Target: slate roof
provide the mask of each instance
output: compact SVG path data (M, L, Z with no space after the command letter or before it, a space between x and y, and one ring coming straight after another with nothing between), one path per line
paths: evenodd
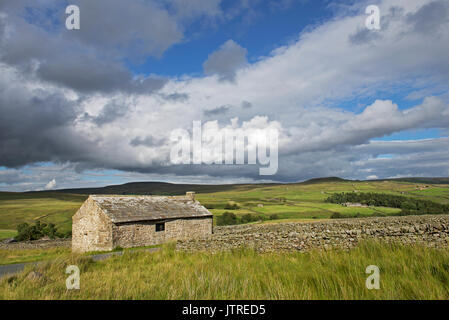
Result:
M114 223L132 222L178 218L212 217L212 214L203 206L199 202L186 197L150 196L119 196L97 195L91 195L90 197Z

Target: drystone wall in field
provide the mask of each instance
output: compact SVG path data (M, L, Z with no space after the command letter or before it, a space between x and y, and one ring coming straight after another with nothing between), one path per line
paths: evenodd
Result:
M177 248L181 250L207 250L211 251L226 250L241 247L253 248L261 252L288 251L306 251L312 249L326 249L337 248L348 249L354 246L360 241L366 239L375 239L387 242L397 242L407 244L421 244L432 247L441 248L449 248L449 215L424 215L420 216L390 217L347 219L339 219L306 223L279 223L244 225L223 227L215 227L213 235L194 240L178 241Z
M42 239L42 240L27 241L19 242L14 242L10 243L6 241L0 241L0 250L6 249L7 250L11 250L34 249L46 249L58 247L71 247L71 239L63 239L49 240L51 239L46 240Z

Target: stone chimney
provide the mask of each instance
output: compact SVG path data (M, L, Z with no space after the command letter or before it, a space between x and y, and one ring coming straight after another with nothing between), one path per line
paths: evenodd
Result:
M195 192L191 191L187 192L186 193L186 197L193 201L195 201Z

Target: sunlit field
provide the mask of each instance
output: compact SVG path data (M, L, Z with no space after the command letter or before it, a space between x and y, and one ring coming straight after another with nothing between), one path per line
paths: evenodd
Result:
M213 254L204 252L190 253L175 251L173 246L167 246L155 253L128 251L122 256L113 257L101 262L94 262L86 256L64 255L57 259L33 268L41 276L37 279L29 276L31 266L19 275L3 277L0 281L0 299L269 299L449 299L449 251L415 246L407 246L380 244L375 242L366 242L349 251L314 251L307 253L281 253L261 254L245 249ZM80 290L67 290L65 283L67 276L64 271L68 265L76 265L81 269ZM365 272L368 265L377 265L380 270L380 289L368 290L365 283L368 276Z
M304 183L281 185L233 185L225 191L207 193L203 192L197 194L196 198L216 216L220 216L225 212L232 212L238 216L246 214L269 216L274 215L275 219L264 222L286 221L300 221L312 219L329 219L335 211L347 216L356 215L363 217L378 213L385 215L397 213L400 209L379 207L358 208L352 207L345 207L338 204L327 203L323 202L330 194L338 192L372 192L392 194L444 203L449 203L449 185L433 185L404 182L382 181L369 182L335 181L330 182ZM59 230L64 233L71 230L71 218L88 196L84 195L45 192L43 193L0 193L0 238L5 238L11 236L17 225L23 222L33 223L38 220L54 223ZM237 203L238 209L225 209L229 203ZM164 190L165 195L168 190Z

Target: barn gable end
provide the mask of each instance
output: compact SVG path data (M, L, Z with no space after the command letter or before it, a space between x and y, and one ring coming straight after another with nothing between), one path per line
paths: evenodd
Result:
M110 219L103 211L93 199L90 196L83 204L77 212L72 218L72 248L75 252L98 251L105 251L113 249L113 242L111 230L112 230L112 223Z

